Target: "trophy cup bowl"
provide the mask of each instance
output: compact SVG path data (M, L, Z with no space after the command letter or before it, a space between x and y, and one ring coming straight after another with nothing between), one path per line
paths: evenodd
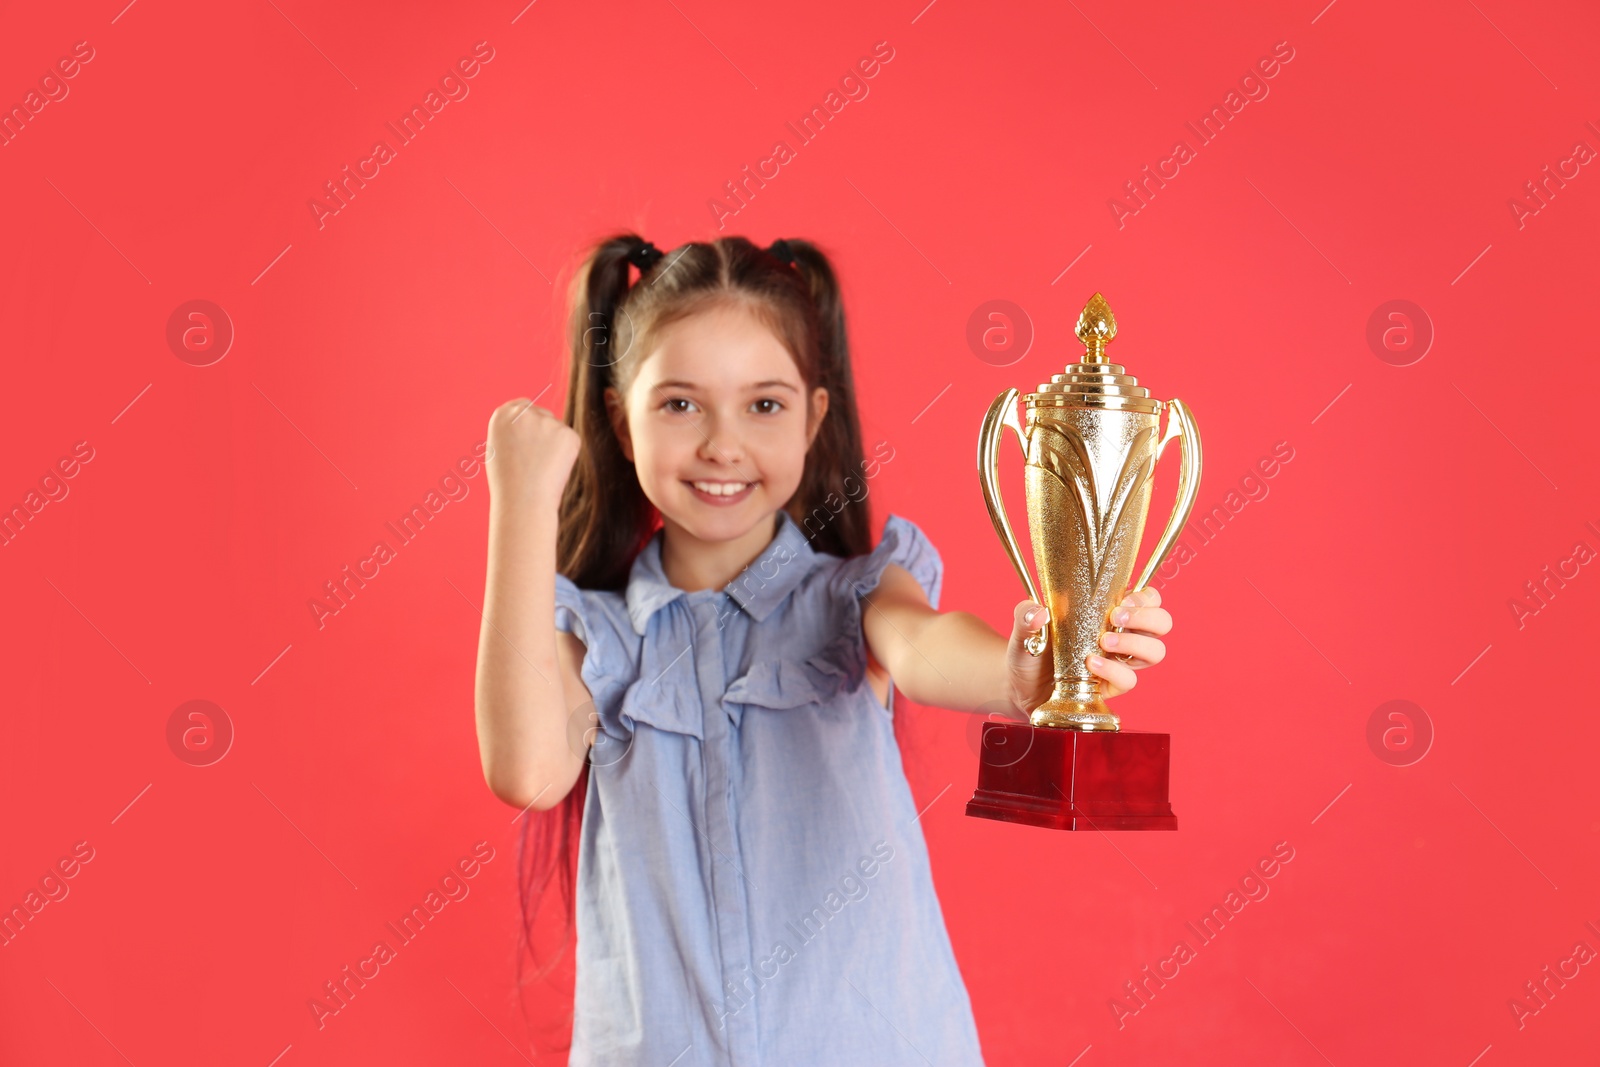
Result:
M1099 635L1111 628L1110 613L1129 589L1143 588L1170 554L1196 500L1202 461L1200 441L1191 413L1182 400L1159 401L1105 354L1118 328L1105 299L1096 292L1079 317L1076 333L1087 349L1080 360L1024 396L1027 421L1017 418L1018 389L1008 388L992 403L982 423L977 454L980 482L993 525L1030 598L1048 608L1049 620L1026 646L1033 656L1051 650L1054 674L1052 695L1030 713L1029 722L989 722L984 725L979 788L967 810L969 815L1068 829L1088 828L1177 829L1167 798L1170 735L1123 732L1119 716L1108 709L1086 657L1099 653ZM1024 489L1031 541L1040 581L1037 587L1013 534L998 482L998 453L1005 426L1014 430L1025 456ZM1129 586L1146 521L1156 466L1166 445L1182 441L1176 507L1137 582Z

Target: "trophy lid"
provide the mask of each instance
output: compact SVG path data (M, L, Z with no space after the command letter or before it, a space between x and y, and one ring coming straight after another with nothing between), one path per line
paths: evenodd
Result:
M1067 365L1063 373L1057 374L1025 398L1030 407L1091 407L1154 413L1159 411L1161 402L1151 397L1147 389L1138 385L1136 377L1126 374L1123 365L1109 362L1106 355L1107 346L1117 335L1117 323L1105 298L1097 291L1086 304L1078 319L1075 334L1085 344L1085 351L1079 362Z

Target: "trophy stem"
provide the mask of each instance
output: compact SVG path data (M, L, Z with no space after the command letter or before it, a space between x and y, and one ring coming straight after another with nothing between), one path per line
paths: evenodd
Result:
M1101 698L1099 679L1092 676L1057 677L1052 697L1031 712L1030 721L1032 726L1083 731L1120 731L1120 718L1107 707Z

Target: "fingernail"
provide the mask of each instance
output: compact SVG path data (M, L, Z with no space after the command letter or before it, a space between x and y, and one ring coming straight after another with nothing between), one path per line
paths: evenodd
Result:
M1106 660L1098 656L1090 656L1090 662L1091 666L1097 668L1102 668L1107 665Z
M1109 649L1113 649L1119 647L1119 637L1116 633L1108 632L1103 635L1102 644Z
M1117 610L1113 615L1112 620L1115 625L1122 626L1127 624L1131 617L1131 611L1125 607Z
M1130 593L1121 602L1122 606L1129 607L1137 606L1138 600L1134 595Z
M1034 618L1038 613L1039 609L1035 608L1027 611L1024 616L1024 624L1031 624Z

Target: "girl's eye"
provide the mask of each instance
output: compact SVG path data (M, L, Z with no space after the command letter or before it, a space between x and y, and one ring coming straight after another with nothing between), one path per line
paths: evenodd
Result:
M753 402L757 406L767 404L773 407L760 410L760 414L774 414L783 409L783 403L773 398L763 398Z
M693 402L687 398L683 397L673 397L664 402L663 408L672 413L687 413L688 409L693 406ZM676 407L677 404L687 405L687 407Z

